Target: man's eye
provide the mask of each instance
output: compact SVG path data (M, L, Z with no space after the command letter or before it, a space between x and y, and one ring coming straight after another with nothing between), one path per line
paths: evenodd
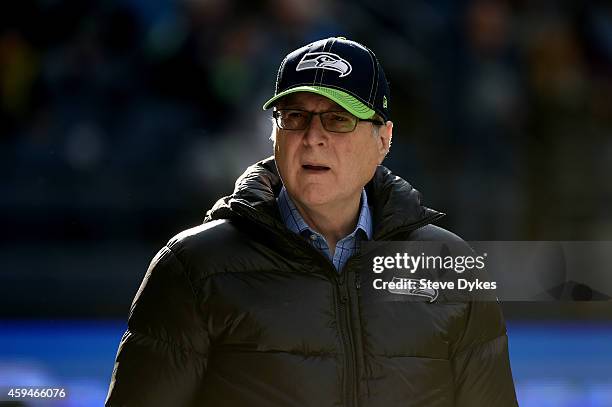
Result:
M336 114L335 114L331 116L331 120L333 121L340 122L345 122L351 120L347 117L342 115Z
M291 111L293 112L288 112L286 113L286 117L292 119L299 119L303 117L304 117L304 113L299 111Z

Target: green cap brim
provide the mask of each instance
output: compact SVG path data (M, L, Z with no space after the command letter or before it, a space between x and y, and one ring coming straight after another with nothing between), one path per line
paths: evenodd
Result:
M263 106L264 110L271 108L275 101L289 94L297 92L309 92L321 95L332 100L352 114L361 119L369 119L373 117L375 113L375 111L364 104L354 97L347 93L336 89L319 86L299 86L284 91L276 95L267 101Z

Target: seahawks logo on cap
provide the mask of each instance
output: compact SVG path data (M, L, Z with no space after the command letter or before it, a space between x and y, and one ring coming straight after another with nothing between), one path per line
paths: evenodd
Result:
M324 69L334 71L340 73L340 78L348 75L352 72L352 67L350 63L336 54L325 52L314 52L305 54L296 67L296 71L311 69Z

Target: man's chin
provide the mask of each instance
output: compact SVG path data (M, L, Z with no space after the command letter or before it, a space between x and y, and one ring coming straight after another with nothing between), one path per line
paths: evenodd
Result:
M330 196L330 188L333 188L333 186L316 185L309 185L301 190L296 198L300 202L302 206L311 207L319 207L324 206L334 201L334 196Z

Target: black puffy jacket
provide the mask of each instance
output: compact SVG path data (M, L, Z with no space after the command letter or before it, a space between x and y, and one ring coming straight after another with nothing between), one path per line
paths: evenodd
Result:
M359 254L350 259L341 273L337 273L331 262L301 237L287 230L280 220L274 198L282 187L272 158L251 166L236 183L234 194L218 201L208 213L204 224L178 234L154 257L133 303L126 331L119 346L106 406L154 406L325 407L329 406L364 407L422 406L501 407L517 405L509 363L505 326L497 302L377 302L362 298L355 271ZM418 191L380 165L366 189L374 223L374 240L437 240L460 241L453 233L428 224L443 215L421 205Z

